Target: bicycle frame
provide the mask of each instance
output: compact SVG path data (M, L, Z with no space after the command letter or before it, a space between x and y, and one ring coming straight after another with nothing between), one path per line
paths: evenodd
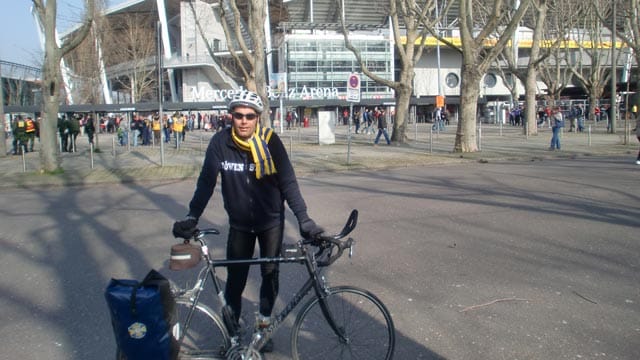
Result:
M330 327L343 342L349 341L342 330L337 326L325 301L326 295L326 286L324 280L320 275L321 271L313 254L307 250L307 246L303 244L301 239L295 246L302 252L300 256L227 260L217 260L210 257L206 243L203 239L198 239L202 248L203 256L207 265L201 270L196 283L192 289L186 290L185 294L193 291L192 300L193 304L198 303L208 277L212 280L215 290L223 309L226 305L224 293L221 289L220 281L214 268L221 267L227 267L233 265L257 265L271 263L299 263L304 265L307 270L309 277L301 287L291 298L283 310L274 317L272 323L266 328L259 332L254 332L249 348L259 349L269 340L282 323L309 293L313 289L319 301L322 312ZM185 323L189 325L196 307L191 307ZM214 233L207 230L202 230L203 235ZM184 330L183 337L188 330ZM231 334L232 337L237 334Z

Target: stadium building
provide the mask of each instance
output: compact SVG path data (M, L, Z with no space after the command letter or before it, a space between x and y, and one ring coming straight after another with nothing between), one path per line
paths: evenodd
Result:
M90 45L97 49L99 95L89 98L78 95L79 83L90 76L66 76L67 102L71 107L89 103L94 110L112 111L123 108L154 112L158 107L157 83L162 79L162 101L169 110L223 110L226 98L242 88L242 80L225 70L233 67L233 54L229 53L223 23L231 27L236 24L228 1L208 0L183 1L179 0L130 0L105 11L116 46L96 40ZM370 79L360 72L354 55L345 47L343 35L339 31L342 17L349 30L349 39L360 51L369 68L378 76L391 80L396 79L398 62L391 26L382 2L366 0L342 0L342 12L334 0L268 0L266 51L270 101L274 114L292 108L313 116L314 109L340 109L353 103L347 101L350 77L356 72L360 80L360 106L394 106L394 90ZM448 112L456 119L460 92L462 58L459 52L442 45L434 38L428 38L422 57L416 64L411 114L418 122L430 118L437 97L444 96ZM479 102L480 116L493 121L504 121L502 109L522 99L513 99L511 92L497 69L486 74L483 80ZM531 29L519 28L514 38L517 43L518 65L526 68L532 37ZM444 20L442 34L455 44L460 42L458 29L445 24L455 24L456 18ZM132 18L146 37L137 43L127 41ZM150 49L134 58L119 55L118 49L142 48L144 43ZM65 73L77 74L80 62L72 56L63 64ZM250 44L246 20L241 17L237 25L244 31L246 42ZM147 90L133 84L139 78L147 78ZM524 87L516 80L516 94L524 95ZM542 96L546 90L544 83L538 80L538 92ZM224 6L225 18L220 18L219 6Z

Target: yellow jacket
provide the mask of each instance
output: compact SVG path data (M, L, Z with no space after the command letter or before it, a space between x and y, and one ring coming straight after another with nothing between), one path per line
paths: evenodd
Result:
M173 131L176 132L181 132L183 131L185 120L184 122L184 117L176 117L178 118L174 118L173 127Z

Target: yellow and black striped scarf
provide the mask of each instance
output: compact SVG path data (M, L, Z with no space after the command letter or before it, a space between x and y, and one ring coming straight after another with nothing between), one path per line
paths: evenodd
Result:
M272 129L257 125L254 135L246 141L239 138L236 134L234 129L232 127L232 138L234 142L241 150L248 151L252 154L253 160L256 166L256 178L259 179L266 175L271 175L276 173L276 168L268 148L268 142L273 133Z

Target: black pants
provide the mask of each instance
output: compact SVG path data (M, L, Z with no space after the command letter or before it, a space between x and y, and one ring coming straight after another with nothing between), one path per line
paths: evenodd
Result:
M257 233L244 232L231 228L229 234L227 245L227 259L247 259L252 257L257 239L259 244L261 257L274 257L280 255L283 238L283 222L279 226ZM246 285L249 269L249 265L228 266L228 274L225 291L225 299L232 309L237 320L239 320L242 304L242 293ZM278 264L261 264L262 283L260 290L259 312L264 316L270 316L273 309L279 288L278 278L279 270Z

